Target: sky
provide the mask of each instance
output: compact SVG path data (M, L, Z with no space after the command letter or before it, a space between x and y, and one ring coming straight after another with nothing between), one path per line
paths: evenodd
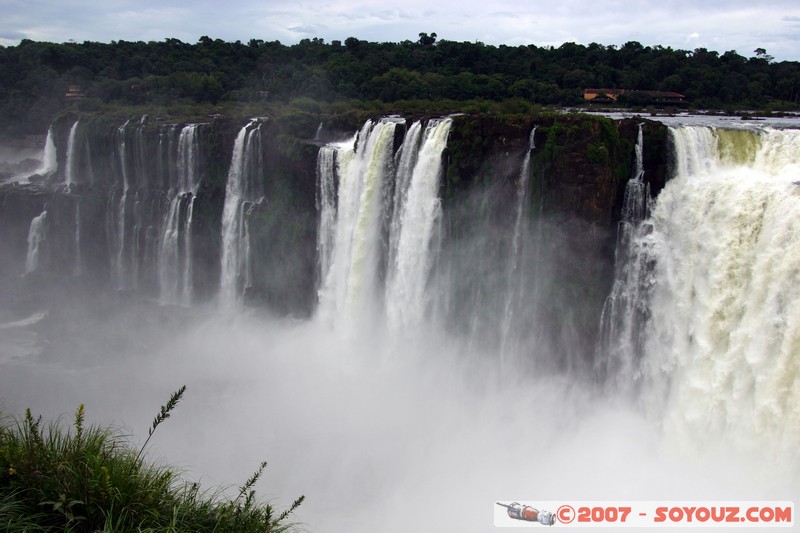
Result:
M14 46L22 39L53 42L82 41L157 41L173 37L192 44L202 36L229 41L257 39L293 44L302 39L318 37L328 42L353 37L367 41L392 42L417 39L420 32L436 33L439 39L513 45L558 46L565 42L590 43L619 46L633 40L647 46L659 45L688 50L704 48L722 53L731 50L750 58L756 48L763 48L777 60L800 60L800 3L796 0L597 0L499 0L490 1L468 0L320 0L191 0L106 0L97 3L84 0L0 0L0 45Z

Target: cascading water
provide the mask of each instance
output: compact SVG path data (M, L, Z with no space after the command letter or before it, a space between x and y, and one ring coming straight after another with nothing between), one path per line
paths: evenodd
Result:
M155 125L144 116L136 120L129 120L115 129L113 143L98 144L83 119L71 125L65 161L61 163L64 179L68 185L83 184L95 186L92 190L68 186L59 192L68 195L74 211L68 215L57 207L50 215L62 225L68 224L72 234L66 239L68 231L59 230L60 241L53 249L54 257L70 262L70 271L79 276L91 271L109 278L111 287L120 290L136 290L146 294L155 294L163 303L188 304L193 297L192 223L200 173L199 134L202 124L190 124L183 127L173 124ZM60 164L49 159L56 156L52 143L52 127L45 151L45 162L38 172L49 176ZM102 215L102 239L86 239L89 220ZM95 192L107 190L105 198Z
M183 230L183 244L182 248L183 254L183 267L181 289L181 300L184 305L188 305L192 303L193 283L193 275L194 271L193 264L192 233L192 227L195 196L194 191L189 198L184 219Z
M43 176L48 176L55 173L58 169L57 151L54 140L53 126L48 128L48 132L46 137L45 146L42 157L42 164L34 173Z
M261 129L264 119L254 118L240 130L235 141L227 181L222 220L222 243L220 300L223 307L232 308L238 304L249 285L249 277L252 270L249 262L251 257L248 218L252 211L252 206L263 198L263 165Z
M79 151L78 132L80 121L76 120L70 130L67 147L66 169L65 176L65 182L68 186L76 182L77 178L78 154Z
M177 176L170 172L175 165L169 164L170 157L166 166L168 180L173 177L175 181L170 181L169 193L171 197L169 206L163 226L158 257L158 273L160 301L164 303L190 305L192 296L192 278L193 272L191 231L194 199L198 188L199 163L198 124L188 124L181 129L177 146Z
M194 205L199 185L200 162L199 157L199 141L198 132L199 124L193 124L185 127L181 132L179 143L179 173L185 188L185 195L188 199L183 227L183 257L182 302L187 305L191 303L193 286L193 271L192 228Z
M379 308L377 282L379 271L381 224L383 213L383 184L391 168L394 137L397 121L384 119L378 122L367 122L359 132L352 146L339 146L338 184L335 228L330 265L325 275L320 293L319 310L324 319L334 324L347 334L353 333L368 320L372 319ZM326 175L325 180L331 179Z
M610 294L606 299L600 320L600 341L595 362L597 375L613 388L631 390L639 377L633 369L636 361L642 354L646 322L649 314L649 291L653 283L653 258L651 252L652 244L648 236L652 230L652 224L644 221L648 215L649 187L643 180L643 125L639 124L635 154L633 175L626 184L615 252L615 280Z
M601 278L604 284L610 254L603 229L585 240L570 241L571 234L595 228L573 218L565 222L551 193L571 177L547 165L547 151L526 150L524 137L494 138L491 117L477 151L487 156L461 173L477 138L472 117L404 124L398 119L368 122L351 141L321 147L317 160L316 222L307 155L313 144L303 144L298 160L261 160L258 123L245 126L230 161L227 204L215 190L220 166L215 153L203 159L192 141L232 138L227 119L208 126L212 130L136 120L97 144L97 129L83 118L79 128L78 187L47 181L3 187L0 238L16 231L14 278L3 278L0 298L0 400L12 412L30 406L47 418L85 401L98 422L124 420L135 434L146 432L151 413L143 397L161 397L176 383L189 382L189 397L156 445L165 462L191 465L191 472L225 482L245 479L262 458L270 461L267 491L288 498L305 493L298 517L311 531L484 531L491 526L491 507L500 498L527 497L532 479L546 480L539 498L569 497L578 500L798 500L798 353L800 352L797 132L767 129L671 128L675 175L650 211L641 166L657 124L644 125L618 233L615 296L603 312L605 342L597 354L599 387L564 361L577 352L591 365L595 332L574 334L573 322L598 323L597 287L583 282ZM225 241L234 246L234 300L238 302L254 272L311 298L314 238L317 238L319 317L217 312L153 304L185 302L193 230L197 265L194 304L215 289L221 264L217 252L221 208L228 207ZM108 277L137 293L109 295L89 292ZM254 186L303 197L301 203L277 195L267 212ZM598 278L555 272L571 263L603 272ZM69 279L74 241L81 254L82 284ZM262 298L273 308L274 286L254 285L253 302ZM213 177L193 204L201 167ZM286 249L301 248L305 263L286 261ZM579 246L603 241L602 257ZM0 239L0 262L11 248ZM636 129L618 128L631 141Z
M500 355L502 360L507 361L512 354L517 352L518 347L514 346L512 328L517 306L521 305L521 298L523 290L523 282L520 272L520 263L522 259L523 233L527 212L528 192L530 177L530 163L531 155L535 147L535 140L536 126L529 133L529 140L528 149L525 154L517 183L516 194L516 204L514 228L511 245L511 256L508 263L507 280L507 285L501 333Z
M684 442L728 440L743 450L768 450L767 455L794 460L800 437L800 390L797 386L800 337L800 246L796 237L800 229L800 205L796 181L800 164L800 131L771 129L726 130L709 127L672 127L670 131L676 157L676 173L658 197L651 217L643 223L649 230L636 233L631 251L624 262L654 269L649 276L627 276L628 291L638 284L638 300L631 304L648 308L644 321L634 313L619 313L620 322L610 330L616 358L629 358L618 370L620 381L642 381L642 400L650 413L662 413L667 434ZM624 337L636 328L642 339L633 346Z
M392 239L396 244L396 250L391 255L394 259L389 265L386 292L386 308L389 327L395 331L412 332L422 324L429 299L426 290L428 278L432 264L432 253L431 246L436 223L441 215L441 203L438 195L442 170L441 156L446 144L451 125L450 118L439 121L431 120L426 128L423 140L409 179L406 184L404 165L399 166L396 187L407 189L396 194L395 210L400 212L398 224L390 229L400 235ZM417 141L416 136L409 134L408 152L416 151Z
M160 299L161 303L177 303L178 297L180 262L179 242L180 238L180 196L176 195L171 201L167 219L164 225L159 256L159 279Z
M119 175L121 179L121 194L116 191L109 196L106 208L106 232L108 237L109 253L111 260L112 285L118 289L125 289L128 285L127 279L128 263L125 256L126 244L126 226L128 206L128 193L130 186L130 180L128 170L128 145L126 141L126 132L130 119L116 130L117 152L119 167Z
M28 274L37 271L44 261L47 253L47 210L45 209L41 214L33 218L31 222L27 240L28 246L26 257L25 272Z
M131 265L130 288L134 290L139 289L139 283L142 263L146 261L147 257L145 253L147 251L141 249L142 240L141 236L141 232L143 228L143 207L141 195L143 191L137 190L134 194L133 202L130 247L128 258L129 264Z
M390 226L389 265L395 264L397 260L396 256L402 227L402 220L409 187L419 154L419 145L423 130L421 121L415 121L407 131L402 145L398 153L396 169L396 177L394 185L394 193L392 215Z
M321 288L324 277L331 268L335 239L337 204L337 192L338 176L341 175L342 157L344 153L352 155L354 140L348 143L341 143L337 145L327 145L320 148L317 159L317 174L318 178L315 199L315 203L318 213L317 266L316 285Z
M146 115L142 115L134 130L132 141L132 152L133 172L137 185L142 185L148 182L148 171L150 167L148 163L149 159L149 151L145 134L145 128L149 117Z
M395 130L403 121L390 118L376 122L367 122L352 142L326 146L321 150L318 162L318 208L320 212L320 229L318 237L319 262L321 274L320 313L350 335L366 322L386 313L388 326L395 331L406 331L421 324L427 304L425 289L432 262L431 243L441 209L438 195L441 176L441 158L452 121L448 119L430 121L423 131L422 123L416 121L407 131L395 164L393 154ZM389 218L387 259L381 256L381 237L383 221ZM381 298L379 283L381 266L386 261L385 297ZM338 176L338 191L333 191Z

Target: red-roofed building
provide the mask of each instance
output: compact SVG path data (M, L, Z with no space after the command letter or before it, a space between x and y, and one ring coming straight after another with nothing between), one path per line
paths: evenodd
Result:
M584 89L584 99L590 103L612 103L616 102L619 96L625 94L632 96L643 97L654 103L673 104L678 104L683 103L685 99L685 95L675 92L655 91L633 90L602 88Z

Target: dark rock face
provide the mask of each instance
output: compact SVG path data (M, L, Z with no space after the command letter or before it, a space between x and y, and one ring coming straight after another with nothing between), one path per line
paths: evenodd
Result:
M574 347L576 351L558 364L585 365L593 355L600 313L612 283L616 228L627 180L632 176L639 122L644 122L644 158L645 178L654 194L662 189L666 178L666 127L659 123L632 119L619 121L583 115L548 115L539 117L456 117L448 146L447 177L442 194L451 212L455 206L473 202L470 214L480 213L481 225L501 228L499 236L483 252L492 255L509 254L509 234L512 230L516 189L521 163L528 146L528 135L536 126L526 213L530 225L536 225L530 245L535 248L535 253L524 259L537 265L530 266L538 308L531 317L530 325L539 341L555 350L557 345ZM476 223L474 216L450 218L448 229L453 240L471 231L470 226ZM476 190L481 199L475 202Z
M538 227L537 251L551 259L544 290L551 307L541 310L541 324L552 338L571 334L588 341L578 358L587 358L604 298L611 283L615 228L626 180L631 177L638 120L617 121L580 115L549 115L537 117L456 116L445 154L445 178L441 187L445 216L445 240L455 241L488 226L506 235L490 245L498 253L509 253L509 228L513 228L520 166L528 150L529 132L536 127L525 213L527 222ZM66 143L75 117L65 117L54 128L60 171L35 183L0 185L0 267L5 278L24 274L29 223L47 207L50 224L51 261L39 273L90 279L95 289L113 289L114 264L124 253L126 275L136 282L129 286L145 295L157 295L157 255L170 201L171 158L181 125L140 118L124 124L106 118L86 119L79 131L81 148L74 163L78 180L68 188L65 184ZM249 210L255 281L245 295L246 303L268 307L281 314L309 315L315 307L317 216L315 202L317 142L302 140L312 136L317 124L310 116L265 122L262 133L264 199ZM214 299L220 280L221 221L227 176L235 136L245 121L217 117L200 129L201 176L193 206L192 238L194 301ZM645 120L645 176L654 194L662 188L666 177L666 127ZM115 249L115 229L125 223L125 249ZM129 184L123 205L123 186Z
M317 218L315 201L316 187L316 163L318 147L288 134L279 122L267 122L264 131L264 202L251 215L251 236L255 251L253 263L255 283L245 298L250 304L265 305L278 313L305 316L310 315L316 303L315 271L316 266Z

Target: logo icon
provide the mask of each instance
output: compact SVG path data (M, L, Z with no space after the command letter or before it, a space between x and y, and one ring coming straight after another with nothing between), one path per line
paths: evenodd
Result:
M496 502L496 504L507 509L508 516L514 519L532 522L537 522L543 525L547 525L552 526L555 522L556 518L554 514L548 511L539 510L530 506L524 506L517 502L507 504Z

